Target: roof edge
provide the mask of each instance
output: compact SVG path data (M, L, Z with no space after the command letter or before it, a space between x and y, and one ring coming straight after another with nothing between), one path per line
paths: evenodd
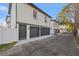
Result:
M44 14L51 18L53 18L45 12L43 11L32 3L26 3L29 5L35 8ZM8 14L12 13L11 12L12 3L9 3L9 8L8 6L9 10L8 8Z
M42 10L38 7L32 3L26 3L29 5L35 8L40 11L44 14L51 18L52 18L52 17Z

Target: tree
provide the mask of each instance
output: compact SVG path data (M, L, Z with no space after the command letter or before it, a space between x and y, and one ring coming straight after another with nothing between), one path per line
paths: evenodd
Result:
M70 7L71 9L71 4L69 4L65 6L59 14L57 18L58 20L61 24L62 26L63 24L70 33L73 29L73 24L72 20L74 17L73 13L74 14L71 10Z

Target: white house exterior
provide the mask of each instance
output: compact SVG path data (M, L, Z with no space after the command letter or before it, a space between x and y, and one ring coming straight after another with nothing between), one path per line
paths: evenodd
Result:
M61 28L60 25L60 23L55 20L51 20L51 25L52 31L51 32L52 34L59 33Z
M16 38L13 39L13 41L20 41L25 40L26 41L30 40L31 42L32 38L38 38L36 39L40 38L41 39L46 37L50 37L51 35L50 36L51 32L50 34L51 30L51 27L52 29L51 24L51 18L53 18L46 13L34 5L35 4L29 3L11 3L13 4L9 4L9 8L8 13L9 14L6 19L8 27L8 29L14 29L16 31L15 35L16 33Z
M55 34L55 25L54 27L55 21L51 20L51 27L50 34Z
M61 33L66 32L67 32L67 30L65 26L66 25L61 25L61 30L60 31Z

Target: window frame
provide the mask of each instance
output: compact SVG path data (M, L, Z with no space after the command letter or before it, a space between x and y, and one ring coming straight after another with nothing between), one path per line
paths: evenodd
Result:
M37 10L33 9L33 18L37 20Z
M45 16L45 23L47 23L47 16Z

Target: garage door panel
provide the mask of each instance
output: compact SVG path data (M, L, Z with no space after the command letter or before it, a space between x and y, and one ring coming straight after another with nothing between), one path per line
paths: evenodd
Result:
M41 28L41 36L45 35L49 35L50 33L50 28Z
M31 39L33 37L38 37L39 35L39 28L37 27L32 27L31 25L30 30L30 35Z
M19 25L19 40L23 40L26 39L26 25L20 24Z

